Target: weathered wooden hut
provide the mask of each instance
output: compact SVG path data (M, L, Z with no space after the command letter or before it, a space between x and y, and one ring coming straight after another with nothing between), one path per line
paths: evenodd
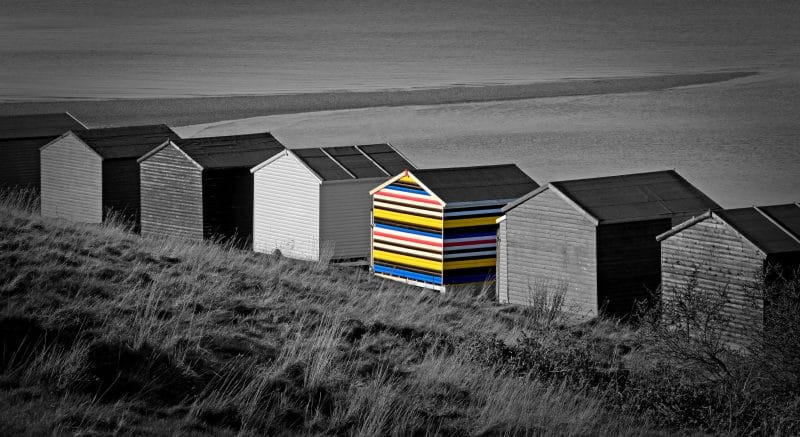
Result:
M142 235L175 236L190 239L220 238L234 240L248 246L252 236L253 216L253 179L250 169L283 151L285 147L269 133L184 139L165 143L139 159L141 177Z
M800 206L793 204L711 211L683 222L657 237L661 245L662 299L666 305L676 304L688 291L701 293L714 300L716 304L722 304L721 313L727 319L720 328L726 340L736 342L743 340L764 327L765 320L763 296L759 293L775 277L776 269L784 274L795 274L800 263Z
M66 132L86 130L86 126L76 119L68 112L62 113L36 114L9 116L0 116L0 186L10 187L14 186L39 189L40 183L40 148Z
M524 196L503 208L504 216L499 219L497 293L500 302L528 305L545 295L563 295L567 309L595 316L602 308L611 314L623 316L629 313L637 300L646 299L649 290L655 290L660 281L660 250L656 237L687 217L720 207L674 171L659 171L608 177L552 182Z
M460 168L427 169L402 172L371 191L373 200L372 255L372 270L379 276L444 292L448 286L493 280L495 276L497 219L501 214L501 208L539 185L515 165L496 165Z
M136 126L69 131L41 148L41 211L43 216L64 218L76 221L92 223L102 222L113 212L138 225L139 211L139 170L137 159L166 141L180 138L166 125Z
M368 259L370 251L370 225L371 199L368 191L390 176L415 167L388 143L357 146L316 148L286 150L250 170L254 176L254 208L253 245L255 251L268 253L277 250L289 257L312 260L327 258L339 260L352 259Z

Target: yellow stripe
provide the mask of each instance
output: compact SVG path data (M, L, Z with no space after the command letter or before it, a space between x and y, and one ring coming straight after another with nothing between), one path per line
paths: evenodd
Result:
M374 218L384 219L396 222L422 226L424 227L436 229L441 229L441 221L442 220L395 212L377 208L374 208Z
M444 263L444 270L463 269L469 268L488 267L494 267L496 263L496 258L485 258L483 259L466 260L458 261L448 261Z
M490 225L495 225L496 219L500 216L492 216L488 217L469 218L463 219L445 219L444 223L444 227L446 228L468 227Z
M417 215L427 216L437 218L442 218L442 211L433 211L420 208L416 208L392 204L382 202L376 199L374 203L375 207L385 208L400 211Z
M419 186L417 181L413 178L409 176L403 176L396 182L398 182L415 185L415 186ZM420 189L422 189L421 186Z
M416 267L437 272L440 272L442 264L440 261L436 261L418 258L410 256L399 254L378 250L373 250L373 258L379 260L391 262L409 266Z

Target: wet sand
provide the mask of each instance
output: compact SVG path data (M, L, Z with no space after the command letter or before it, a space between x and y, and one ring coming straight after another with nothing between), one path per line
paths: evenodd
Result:
M750 71L723 72L632 77L565 80L517 85L490 85L375 91L336 91L320 93L179 98L85 100L20 102L0 102L0 115L68 111L91 127L100 127L131 124L165 123L172 126L180 126L269 115L376 107L483 102L566 96L595 95L653 91L732 80L758 74Z

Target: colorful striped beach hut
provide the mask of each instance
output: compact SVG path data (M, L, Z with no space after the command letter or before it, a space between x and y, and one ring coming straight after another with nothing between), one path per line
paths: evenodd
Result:
M285 256L301 259L314 260L325 258L337 260L367 260L370 252L370 234L369 229L371 205L369 190L390 176L415 167L389 144L373 144L369 145L285 150L251 170L254 176L254 212L253 243L255 251L269 253L277 249Z
M497 220L503 206L535 188L539 185L515 165L505 165L415 170L402 172L371 191L373 201L372 248L371 266L377 276L444 292L448 286L489 281L495 278Z
M146 125L72 131L65 133L45 146L41 150L41 212L43 216L64 218L75 221L91 223L99 223L106 220L110 213L116 214L137 226L140 212L139 171L137 159L166 141L179 139L178 135L165 125Z
M193 240L219 238L236 242L243 246L249 245L252 236L253 220L253 179L250 169L283 151L285 147L269 133L184 139L166 142L139 159L141 178L141 231L143 235L166 237L173 236Z
M40 148L69 131L75 132L85 130L86 126L67 112L59 113L17 115L0 117L0 186L33 188L40 189Z
M658 236L661 246L662 299L667 306L677 304L682 294L688 291L722 301L721 313L725 318L720 329L725 339L733 343L740 343L769 324L769 318L765 311L765 303L759 294L779 273L788 277L796 273L800 262L800 207L796 204L777 205L712 211L688 220Z
M531 192L503 208L504 217L499 218L497 292L499 302L526 305L532 305L544 296L563 296L566 310L586 315L597 315L601 310L617 316L629 315L636 302L646 299L658 286L661 278L660 247L655 237L687 218L720 207L716 203L672 170L553 182Z

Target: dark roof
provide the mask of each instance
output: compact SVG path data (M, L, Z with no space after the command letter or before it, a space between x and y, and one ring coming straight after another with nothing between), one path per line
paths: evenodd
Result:
M139 158L168 140L176 140L181 138L167 126L162 124L156 125L130 126L73 131L85 144L94 150L105 159Z
M71 130L76 131L83 130L87 128L68 113L33 114L6 116L0 117L0 139L36 138L45 137L57 137Z
M773 254L791 252L800 252L800 242L794 237L776 224L756 208L746 208L732 209L715 211L714 213L767 254Z
M211 169L239 168L243 167L250 168L267 160L281 151L285 150L285 146L276 139L269 133L259 133L255 134L211 137L182 139L173 142L183 151L204 168Z
M415 168L391 146L387 144L377 144L377 145L292 149L296 156L301 160L324 181L387 177L397 172L391 170L403 167L398 171Z
M437 196L447 203L468 202L491 200L504 200L515 199L537 188L538 184L514 164L500 165L455 168L424 169L412 171L413 175Z
M782 205L764 206L758 208L764 213L774 220L781 226L795 236L800 238L800 205L796 204L786 204Z
M566 181L552 182L551 184L602 223L609 223L646 220L662 218L672 218L720 208L720 206L674 171L671 170Z

